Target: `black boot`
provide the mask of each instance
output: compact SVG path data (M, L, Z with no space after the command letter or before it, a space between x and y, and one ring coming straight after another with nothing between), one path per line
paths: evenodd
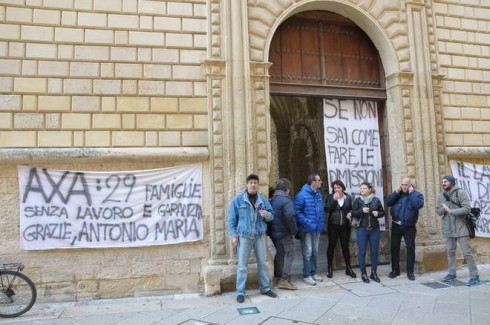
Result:
M328 265L327 268L327 276L328 278L332 278L333 276L332 270L332 266L330 265Z
M356 274L355 273L350 265L347 265L346 268L345 274L353 278L356 278Z
M374 281L379 283L380 281L379 277L377 276L377 272L376 268L372 269L371 272L370 279L374 280Z
M368 283L370 282L366 272L366 269L364 268L365 269L361 269L361 278L363 282Z

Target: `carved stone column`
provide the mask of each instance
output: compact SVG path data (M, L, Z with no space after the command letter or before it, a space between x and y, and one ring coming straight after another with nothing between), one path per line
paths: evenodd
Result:
M230 243L227 227L227 211L230 200L238 193L244 190L246 176L251 173L259 173L261 185L267 184L270 150L267 137L269 128L266 101L265 86L250 81L250 73L248 47L248 21L246 0L227 1L223 0L210 0L210 34L211 58L204 63L207 71L210 140L211 192L210 213L210 258L203 271L206 295L218 293L223 289L231 289L236 275L236 257ZM260 103L261 113L257 115L258 108L250 102ZM251 92L255 98L251 101ZM254 91L261 88L262 92ZM253 278L252 271L249 278Z
M271 138L270 140L271 128L270 101L269 80L270 76L268 70L271 64L259 62L250 62L251 80L251 105L252 109L251 113L254 118L251 126L248 130L255 146L255 156L249 158L254 161L255 171L260 176L261 193L267 193L269 184L270 168L272 159Z
M230 159L230 153L227 149L227 143L224 139L227 137L225 116L223 104L226 100L225 87L225 69L226 63L222 60L206 60L205 65L207 74L208 94L209 117L210 161L210 184L211 188L210 207L209 241L210 247L210 258L208 261L208 265L204 267L203 274L206 294L210 295L221 292L221 278L232 276L232 268L228 267L230 254L228 247L229 243L226 222L226 212L229 195L226 194L227 188L225 181L226 175L225 168L227 163Z
M203 64L207 79L208 101L208 114L210 165L210 178L211 194L210 201L209 236L210 256L207 265L203 267L204 288L205 294L210 295L221 292L221 282L223 278L231 278L234 270L229 266L231 253L230 253L226 219L227 206L230 195L230 163L233 159L233 150L230 146L233 138L230 121L234 120L229 116L229 87L228 72L229 66L224 57L226 52L226 44L224 40L228 31L227 6L227 1L219 0L210 0L208 4L209 30L208 35L209 58Z
M438 76L431 8L424 0L407 2L407 22L410 47L409 47L411 66L413 73L413 87L405 87L402 91L403 100L411 102L404 109L407 148L407 169L409 176L414 176L419 190L423 193L426 199L419 221L419 234L417 241L416 261L420 271L425 271L444 268L446 260L444 241L442 236L441 221L435 212L436 202L431 198L436 198L439 191L440 168L444 163L441 137L442 133L442 123L440 103L440 87L434 88L434 83L440 86L440 77ZM413 150L413 155L408 155Z

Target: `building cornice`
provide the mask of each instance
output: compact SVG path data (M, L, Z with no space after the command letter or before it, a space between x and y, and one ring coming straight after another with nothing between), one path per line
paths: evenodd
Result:
M0 165L19 164L46 163L83 163L88 164L114 162L136 163L147 162L195 162L204 161L209 158L209 149L205 147L179 147L177 148L41 148L19 149L0 149Z

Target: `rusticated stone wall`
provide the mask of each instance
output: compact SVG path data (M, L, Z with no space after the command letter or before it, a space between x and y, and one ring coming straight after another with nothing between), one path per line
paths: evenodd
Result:
M21 260L27 265L26 273L37 283L39 300L75 300L150 295L203 292L202 267L209 259L209 197L219 195L219 183L209 192L208 85L202 65L207 56L208 42L207 20L209 16L207 0L148 1L144 0L0 0L0 204L1 239L0 252L3 261ZM19 204L16 164L29 164L42 167L76 170L124 170L169 167L198 161L204 163L205 215L205 240L201 242L167 246L124 249L89 249L34 251L19 251Z
M0 148L75 147L150 147L207 146L207 131L208 127L206 93L206 80L200 65L205 58L207 45L206 30L207 8L206 1L86 0L10 0L0 2L0 131Z

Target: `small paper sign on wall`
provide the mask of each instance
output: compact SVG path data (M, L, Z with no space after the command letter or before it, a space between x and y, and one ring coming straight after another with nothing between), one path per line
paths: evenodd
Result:
M23 166L18 166L20 209L20 228L21 248L27 250L38 250L68 248L129 247L172 244L203 240L202 195L202 163L185 166L159 169L132 171L94 172L58 170Z

